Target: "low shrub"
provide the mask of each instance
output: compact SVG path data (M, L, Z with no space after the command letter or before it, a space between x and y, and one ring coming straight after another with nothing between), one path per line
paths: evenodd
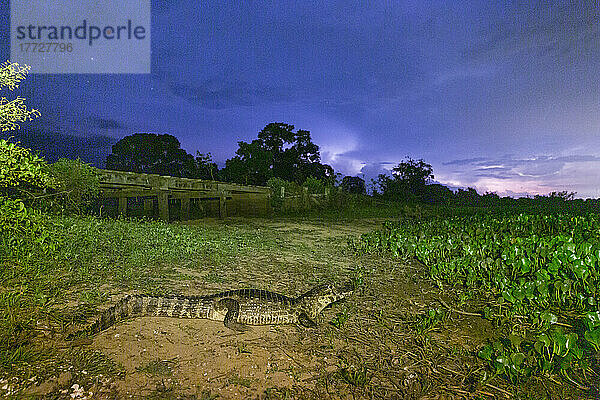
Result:
M99 180L97 169L84 162L79 159L74 160L65 158L61 158L55 163L48 166L49 173L56 182L56 193L52 196L46 196L41 199L42 206L46 209L55 212L74 214L82 214L87 212L92 204L98 199L99 193Z
M47 162L33 153L29 149L18 146L18 142L15 143L0 139L0 194L8 197L25 198L34 196L34 192L38 192L47 188L51 188L55 186L55 182L48 172Z

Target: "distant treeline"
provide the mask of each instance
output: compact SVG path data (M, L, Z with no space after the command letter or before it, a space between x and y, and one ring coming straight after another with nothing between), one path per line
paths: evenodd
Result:
M270 123L259 132L257 138L249 143L240 140L234 156L226 161L222 169L213 161L210 153L197 152L195 157L181 149L179 139L167 134L138 133L125 137L116 143L106 161L107 169L231 182L240 184L266 186L272 178L303 185L308 179L319 180L323 185L340 187L343 191L354 194L370 194L374 197L382 200L441 205L456 205L476 207L512 207L517 209L533 205L554 206L568 202L572 206L578 205L583 208L596 207L598 200L574 200L575 192L553 192L543 196L539 195L532 198L520 198L500 197L494 193L478 194L474 188L452 190L442 184L432 183L434 178L432 166L421 159L415 160L408 157L391 170L390 174L381 174L368 184L361 178L336 174L331 166L321 163L319 147L312 142L310 132L305 130L294 131L294 126L286 123Z
M258 138L249 143L240 140L235 156L227 160L224 167L220 169L213 161L210 153L203 154L197 151L196 158L180 148L180 143L174 136L166 134L137 133L123 138L112 147L112 153L107 157L106 169L176 176L190 178L217 180L248 185L266 185L269 179L277 178L292 182L302 183L310 177L333 184L336 176L332 167L321 163L319 147L311 141L310 132L305 130L294 131L294 126L283 123L271 123L258 133Z

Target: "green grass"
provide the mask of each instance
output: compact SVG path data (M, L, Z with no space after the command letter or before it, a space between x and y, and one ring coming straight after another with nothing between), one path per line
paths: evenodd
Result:
M181 278L174 266L184 266L201 272L208 271L210 276L211 266L225 264L247 248L264 246L248 230L235 226L208 228L170 224L154 221L118 220L102 220L90 217L80 218L70 218L61 219L59 233L64 239L65 244L61 249L59 257L68 273L69 284L96 287L107 282L123 287L145 290L165 289L163 282ZM208 280L218 280L209 276Z
M289 218L295 218L303 220L328 222L351 221L368 218L392 218L400 216L413 215L420 216L423 209L423 206L412 205L396 202L381 201L367 196L345 194L339 198L335 198L328 203L320 207L316 207L306 210L292 210L283 212L276 214L280 217Z

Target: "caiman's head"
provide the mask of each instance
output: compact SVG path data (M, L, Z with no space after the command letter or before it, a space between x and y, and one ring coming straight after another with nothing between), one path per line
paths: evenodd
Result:
M342 285L338 286L331 284L325 284L318 286L301 296L301 300L305 306L305 311L310 319L315 319L321 311L331 304L341 300L345 298L355 290L354 284L351 281Z

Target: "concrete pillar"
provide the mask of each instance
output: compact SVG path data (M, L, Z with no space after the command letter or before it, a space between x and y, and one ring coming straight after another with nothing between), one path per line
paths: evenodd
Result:
M159 215L160 219L168 222L169 220L169 210L168 191L161 191L158 195L158 201Z
M126 217L127 207L127 197L119 197L118 200L118 212L119 216Z
M189 220L190 214L190 198L182 198L181 201L181 219L182 221Z
M226 200L226 192L222 191L219 194L219 201L220 199L219 206L219 218L223 218L227 217Z

